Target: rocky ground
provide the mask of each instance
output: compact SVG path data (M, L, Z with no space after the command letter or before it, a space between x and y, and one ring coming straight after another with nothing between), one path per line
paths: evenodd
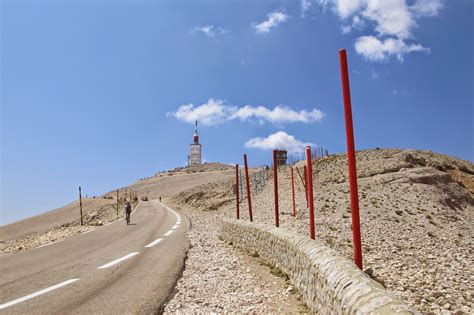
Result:
M376 149L357 153L361 223L364 259L364 268L371 268L374 277L402 299L422 312L469 314L474 312L474 279L472 255L473 250L474 202L473 198L474 166L469 162L425 151ZM191 252L184 275L178 286L178 292L167 308L169 312L192 304L194 287L199 284L204 293L196 295L210 305L206 310L219 311L208 292L215 293L215 283L220 283L222 291L228 285L225 277L218 274L195 276L198 270L207 270L232 266L232 260L217 260L224 255L225 245L216 241L215 231L205 229L216 219L223 216L234 217L233 185L231 175L229 180L201 186L177 195L173 202L198 207L201 199L201 209L214 208L219 210L208 212L187 211L194 224L189 236L197 244L205 242L206 246L195 253ZM351 260L353 252L346 155L334 155L317 161L313 166L315 191L316 235ZM280 169L279 180L280 227L305 235L309 234L309 221L303 186L295 171L297 216L291 216L291 183L288 169ZM253 217L256 222L273 224L273 180L269 171L270 176L262 192L255 190L252 184ZM243 219L247 218L247 199L240 204ZM244 279L240 281L243 286L252 284ZM205 280L211 279L214 284L206 285ZM221 296L221 303L227 303L228 299ZM203 251L212 244L213 251ZM296 165L301 170L302 162ZM213 241L206 244L205 238Z

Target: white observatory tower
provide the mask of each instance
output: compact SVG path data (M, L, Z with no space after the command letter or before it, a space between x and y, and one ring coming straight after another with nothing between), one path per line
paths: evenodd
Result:
M188 166L193 166L202 164L201 163L201 145L199 142L199 137L197 129L197 120L195 123L195 130L193 138L193 142L190 146L190 153L188 156Z

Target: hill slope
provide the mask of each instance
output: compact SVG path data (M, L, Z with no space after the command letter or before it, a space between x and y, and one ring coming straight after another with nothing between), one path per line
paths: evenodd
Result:
M364 266L373 270L373 276L393 292L421 311L425 312L446 310L453 311L459 310L468 313L474 311L472 291L473 275L472 266L474 211L473 187L474 183L474 167L472 163L455 158L425 151L392 149L357 151L357 159ZM313 165L316 226L316 235L330 245L352 260L352 244L351 217L349 202L349 186L347 176L347 157L343 154L331 156L317 161ZM291 185L288 167L279 172L280 227L288 229L305 235L309 235L309 219L303 186L296 174L297 218L291 217ZM178 195L174 202L196 206L201 202L209 209L219 208L217 215L234 217L234 209L232 180L204 185ZM263 192L255 192L252 186L252 197L254 221L273 225L273 182L270 173ZM241 203L241 217L247 220L247 201ZM301 171L303 161L297 164Z

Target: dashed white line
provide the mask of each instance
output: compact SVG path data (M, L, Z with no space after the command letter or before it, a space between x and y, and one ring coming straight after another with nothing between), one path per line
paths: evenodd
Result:
M164 234L164 236L168 236L172 234L173 232L173 230L169 230L168 232Z
M111 267L121 262L138 254L140 253L138 252L133 252L129 254L115 260L99 267L96 268L98 269L103 269Z
M174 230L178 228L178 225L176 224L170 229L173 230Z
M31 299L62 287L72 283L79 280L79 278L74 278L76 279L70 279L60 283L44 289L33 293L28 295L0 305L0 310L25 301Z
M145 246L145 247L149 248L154 246L159 243L164 239L161 238L159 238L154 241Z

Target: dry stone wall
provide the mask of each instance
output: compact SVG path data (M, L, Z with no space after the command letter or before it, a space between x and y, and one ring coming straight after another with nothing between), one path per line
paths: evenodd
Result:
M279 228L238 220L223 219L220 234L225 240L242 249L258 253L261 258L279 268L289 276L291 282L298 289L305 299L308 306L315 312L325 314L417 314L393 295L389 293L378 283L361 271L350 261L322 243Z

